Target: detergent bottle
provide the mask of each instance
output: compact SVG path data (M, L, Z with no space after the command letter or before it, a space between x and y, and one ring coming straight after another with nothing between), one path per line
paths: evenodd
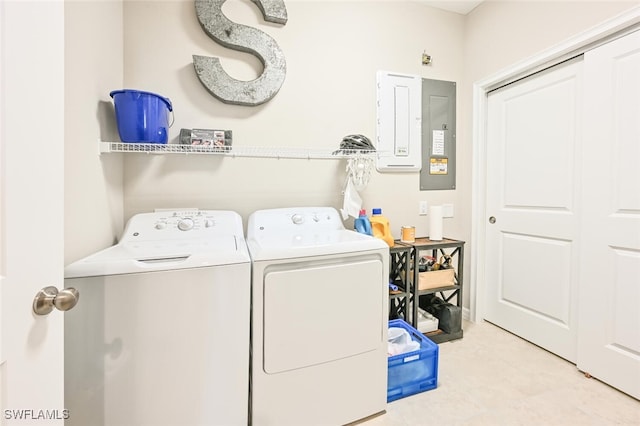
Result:
M394 247L394 239L391 233L390 228L389 221L386 217L382 215L382 209L378 208L374 208L372 211L372 215L370 219L373 236L384 240L390 247Z
M359 217L355 219L354 224L354 228L357 232L372 236L372 230L370 221L366 214L366 210L362 208L359 212Z

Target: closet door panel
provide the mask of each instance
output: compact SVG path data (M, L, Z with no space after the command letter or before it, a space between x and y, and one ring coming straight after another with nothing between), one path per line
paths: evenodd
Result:
M636 32L585 53L584 76L585 91L582 199L583 211L579 301L578 368L640 400L640 73L640 32Z
M487 257L486 274L487 286L485 319L546 349L572 362L576 360L577 336L577 280L580 207L577 203L580 191L580 179L582 64L581 57L572 61L558 65L490 93L488 99L487 154L487 220L486 249Z

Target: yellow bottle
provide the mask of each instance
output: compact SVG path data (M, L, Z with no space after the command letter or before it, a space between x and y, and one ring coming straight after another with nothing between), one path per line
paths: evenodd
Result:
M394 247L394 239L391 233L390 228L389 221L386 217L382 215L382 209L378 208L374 208L372 211L372 215L369 220L370 220L373 236L381 239L385 241L390 247Z

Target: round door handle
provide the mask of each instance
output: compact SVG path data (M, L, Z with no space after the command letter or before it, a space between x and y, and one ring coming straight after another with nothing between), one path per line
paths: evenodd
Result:
M47 315L55 308L61 311L66 311L72 309L77 304L79 297L79 292L74 288L71 287L58 291L57 287L49 286L40 290L36 295L33 301L33 310L36 315Z
M489 223L491 224L495 224L496 220L497 219L493 216L492 215L489 219Z

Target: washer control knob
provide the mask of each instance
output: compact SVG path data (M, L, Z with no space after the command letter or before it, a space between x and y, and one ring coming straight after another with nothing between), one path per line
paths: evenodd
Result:
M156 222L155 228L159 230L167 228L166 227L166 222L158 222L157 224Z
M213 219L206 219L205 222L205 227L208 228L212 227L216 224L215 223Z
M183 231L187 231L190 230L194 227L194 223L193 219L189 218L184 218L179 220L177 225L179 230Z
M298 225L303 223L304 221L304 216L300 214L294 214L292 217L292 221L293 223Z

